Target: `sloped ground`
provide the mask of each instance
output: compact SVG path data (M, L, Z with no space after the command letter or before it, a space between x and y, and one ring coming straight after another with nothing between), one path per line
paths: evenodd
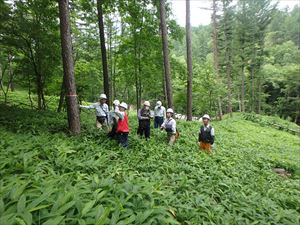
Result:
M82 113L83 134L78 137L69 137L65 132L66 122L65 115L52 112L38 112L20 107L0 105L0 224L165 224L300 224L300 137L291 134L244 120L238 113L231 119L227 119L213 124L216 130L216 149L212 157L198 151L196 141L199 124L178 121L181 137L172 149L165 144L165 134L153 129L151 141L140 140L135 134L137 123L133 112L130 117L130 126L132 130L130 137L130 150L120 149L115 142L107 140L104 134L94 129L94 113ZM271 170L275 167L285 168L293 175L289 178L280 177Z

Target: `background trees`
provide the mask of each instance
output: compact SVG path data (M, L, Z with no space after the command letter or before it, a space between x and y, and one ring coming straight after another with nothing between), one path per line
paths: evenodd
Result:
M207 26L191 27L191 37L194 42L187 41L191 45L193 74L192 98L194 103L191 109L191 113L198 116L204 113L222 116L223 111L228 113L235 111L276 114L299 123L299 21L299 6L291 10L278 10L270 0L241 0L237 1L221 0L213 0L212 5L212 24ZM110 93L111 99L120 98L138 107L144 99L150 99L153 103L158 99L171 106L175 106L177 112L186 113L187 103L191 98L187 96L186 70L187 48L185 32L172 18L170 1L147 0L135 1L121 0L115 1L111 0L101 1L73 0L69 3L74 68L79 101L95 101L100 92ZM49 100L44 96L49 95L64 96L63 71L61 61L57 2L36 0L2 1L0 13L1 22L0 27L0 75L1 96L5 99L13 88L22 89L28 91L28 104L40 110L46 109ZM99 3L101 3L103 26L98 27ZM107 65L102 60L104 47L106 51ZM105 40L99 41L99 30ZM62 100L60 106L64 106Z

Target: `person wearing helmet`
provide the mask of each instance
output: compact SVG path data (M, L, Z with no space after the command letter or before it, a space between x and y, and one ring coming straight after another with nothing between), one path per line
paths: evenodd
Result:
M161 101L157 101L156 105L154 109L154 128L160 128L162 124L164 121L165 116L166 112L166 110L164 106L162 106L162 102Z
M128 116L126 112L126 111L128 108L127 104L124 102L122 102L119 106L117 110L115 112L118 117L117 129L116 130L117 138L119 145L125 148L129 147L128 146L128 137L129 131Z
M147 140L148 139L150 138L150 120L152 117L150 107L150 103L149 101L145 101L142 108L140 110L139 108L138 114L139 126L137 132L137 134L141 136L142 138L143 134Z
M116 99L116 100L113 101L113 103L111 111L109 113L108 122L110 129L109 134L108 132L108 137L112 139L116 137L116 132L118 121L119 118L115 112L120 110L118 108L120 104L120 101Z
M98 128L102 128L107 129L108 125L108 115L109 109L107 103L106 105L107 97L105 94L101 94L99 98L99 102L95 103L91 105L87 106L80 105L80 108L93 109L95 109L96 113L96 127Z
M199 134L198 143L200 150L204 151L208 153L212 153L212 146L214 142L214 128L209 124L210 118L210 116L206 114L202 117L202 120L203 124L200 128Z
M166 112L166 118L162 125L161 126L162 131L164 129L167 133L167 137L169 145L173 145L175 143L176 139L176 132L177 134L176 126L176 122L174 118L173 117L174 112L173 109L169 108Z

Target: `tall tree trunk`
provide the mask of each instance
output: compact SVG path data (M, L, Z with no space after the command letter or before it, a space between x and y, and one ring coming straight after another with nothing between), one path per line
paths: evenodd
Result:
M68 8L69 4L69 0L59 0L59 9L60 27L60 31L62 51L62 55L64 74L64 84L66 91L66 97L67 111L69 128L72 134L80 134L80 118L78 102L77 98L75 81L74 72L74 68L72 52L72 46L71 31L69 17L69 10Z
M242 64L242 74L241 89L241 111L244 112L245 112L245 100L244 102L245 95L245 66L243 61Z
M103 20L103 12L102 8L103 0L97 0L97 4L98 20L99 31L101 50L102 60L103 78L103 82L104 92L107 96L108 100L108 103L110 100L110 95L109 78L108 67L106 50L105 41L104 23Z
M62 81L60 95L59 103L58 105L57 112L61 112L62 110L63 105L65 97L65 90L64 81Z
M231 41L228 37L228 29L227 24L229 23L227 20L228 16L227 15L228 11L227 13L226 5L225 7L223 3L224 19L225 17L224 26L224 35L225 53L225 61L226 67L227 85L227 96L228 100L227 111L230 115L232 118L232 92L231 94L232 88L232 83L231 74L232 70L231 59L231 46L229 42Z
M254 101L255 97L254 94L255 96L254 91L254 65L251 65L251 72L250 70L251 78L251 112L254 112L255 111L254 106Z
M193 73L192 68L192 57L191 34L190 15L190 0L186 0L186 36L187 56L187 70L188 74L187 83L187 119L188 121L192 121L192 77Z
M258 104L257 113L260 114L261 114L261 93L262 95L261 88L262 90L261 80L262 79L258 78L258 91L257 95L258 99Z
M214 70L216 74L217 82L220 83L219 64L219 59L218 40L218 35L217 20L216 16L217 10L217 5L216 0L213 0L213 12L212 16L213 28L213 54L214 66ZM218 107L218 115L220 120L222 120L223 115L222 108L222 104L221 97L219 96L217 97Z
M168 39L166 22L165 7L165 0L160 0L160 21L162 37L163 56L164 60L164 70L166 86L167 97L168 103L168 107L171 108L173 107L173 94L172 89L171 74L170 67L169 54Z

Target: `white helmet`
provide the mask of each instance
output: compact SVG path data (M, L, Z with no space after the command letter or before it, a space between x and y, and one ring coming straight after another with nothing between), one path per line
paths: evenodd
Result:
M150 102L149 101L145 101L144 104L144 106L146 106L150 107Z
M168 113L172 113L173 115L174 112L172 108L168 108L166 112Z
M107 98L106 94L100 94L100 97L98 98L103 99L107 99Z
M162 102L161 101L157 101L156 105L160 107L161 105L162 107Z
M210 120L210 116L207 114L206 114L202 116L202 119L206 119Z
M125 109L128 109L128 105L124 102L123 102L118 106L123 108Z
M120 105L120 101L116 99L116 100L113 101L113 103L115 106L119 106Z

